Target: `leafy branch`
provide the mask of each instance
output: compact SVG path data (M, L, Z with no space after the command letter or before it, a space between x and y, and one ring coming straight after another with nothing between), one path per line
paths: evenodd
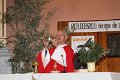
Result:
M49 25L47 24L47 20L49 20L53 15L56 11L57 10L56 7L47 12L46 15L42 13L45 8L44 5L48 3L53 0L14 0L14 5L8 7L6 13L3 14L3 17L2 22L7 24L8 29L9 27L9 31L10 35L7 38L7 45L13 44L13 58L12 56L9 60L10 64L12 67L12 72L15 73L22 73L31 72L32 70L32 63L36 58L37 53L43 48L42 39L50 35L50 34L48 30ZM40 24L44 24L45 25L40 25Z

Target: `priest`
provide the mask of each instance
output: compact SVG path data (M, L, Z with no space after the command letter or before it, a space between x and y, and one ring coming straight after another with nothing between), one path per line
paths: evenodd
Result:
M48 49L47 47L48 43L44 41L45 49L44 47L43 51L40 52L37 57L37 60L39 64L38 67L38 72L43 73L48 73L52 71L56 71L54 70L65 73L66 72L74 72L74 52L70 46L66 44L67 36L66 32L63 30L58 30L57 35L55 38L57 40L53 40L53 45L54 43L55 47Z

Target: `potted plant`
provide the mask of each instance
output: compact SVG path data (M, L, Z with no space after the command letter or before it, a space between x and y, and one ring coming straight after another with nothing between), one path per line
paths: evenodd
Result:
M79 59L81 64L82 63L83 64L84 63L84 64L87 64L87 66L89 70L89 65L91 67L92 65L93 64L93 67L94 69L89 71L95 71L95 63L98 62L101 59L108 54L109 50L106 50L102 48L102 46L92 41L90 41L88 45L86 45L79 49L77 53ZM92 63L92 64L89 64L89 63ZM93 62L95 62L93 63ZM90 69L91 69L91 68Z

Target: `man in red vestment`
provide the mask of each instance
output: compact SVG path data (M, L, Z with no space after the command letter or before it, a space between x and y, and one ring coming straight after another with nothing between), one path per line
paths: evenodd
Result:
M57 33L56 40L53 41L53 44L57 47L50 48L48 51L47 47L48 43L44 42L45 47L42 52L39 53L37 57L37 60L39 64L38 67L38 72L43 73L48 73L55 70L62 72L74 72L74 52L71 47L66 44L67 36L66 32L63 30L59 30ZM56 68L55 66L56 64Z

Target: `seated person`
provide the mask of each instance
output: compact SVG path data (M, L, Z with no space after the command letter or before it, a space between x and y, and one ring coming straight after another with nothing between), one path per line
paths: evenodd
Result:
M59 70L57 71L64 72L74 72L74 52L71 47L66 44L67 36L66 32L63 30L59 30L57 33L56 40L53 41L53 45L54 43L55 47L49 49L49 50L47 49L48 43L44 42L45 47L42 52L39 53L37 57L38 63L39 63L38 68L38 72L43 73L47 73L54 70ZM56 69L55 68L54 66L56 65ZM48 53L45 53L46 52Z

